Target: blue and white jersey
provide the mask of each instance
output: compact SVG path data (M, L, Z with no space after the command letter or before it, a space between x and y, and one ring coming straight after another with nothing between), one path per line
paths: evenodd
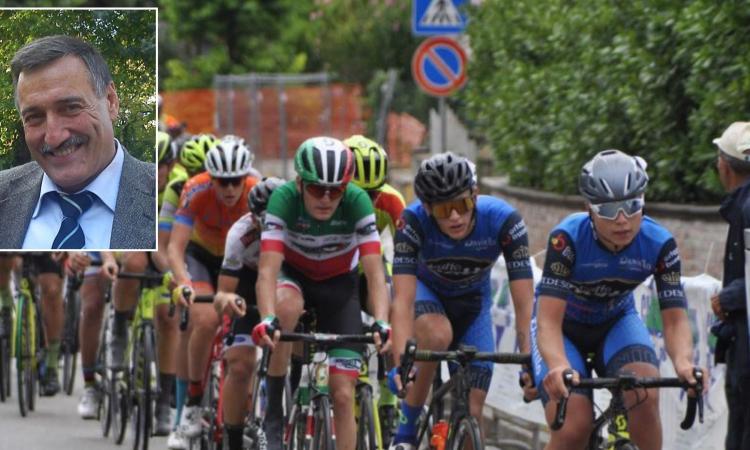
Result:
M619 252L613 252L602 245L597 237L588 213L576 213L567 217L550 233L542 279L537 287L536 296L550 296L566 300L565 320L589 324L601 324L635 307L632 291L653 273L655 279L661 309L686 306L686 299L680 280L681 271L679 254L674 238L666 229L648 216L644 216L638 233L630 244Z
M398 223L394 243L393 275L404 274L414 275L437 294L446 297L455 297L478 292L489 295L491 269L500 255L504 255L510 280L531 279L532 275L526 226L517 211L505 201L491 196L478 196L475 212L475 226L468 236L460 240L455 240L442 233L434 219L430 216L419 201L415 201L404 210Z

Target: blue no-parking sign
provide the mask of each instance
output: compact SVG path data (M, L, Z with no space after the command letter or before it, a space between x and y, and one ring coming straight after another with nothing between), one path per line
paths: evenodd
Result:
M441 97L449 96L464 85L466 81L467 57L465 51L455 40L443 36L428 38L418 47L412 59L412 76L422 90L431 95Z
M465 0L413 0L412 17L412 34L421 36L430 35L457 34L463 32L467 21L461 7L468 1Z

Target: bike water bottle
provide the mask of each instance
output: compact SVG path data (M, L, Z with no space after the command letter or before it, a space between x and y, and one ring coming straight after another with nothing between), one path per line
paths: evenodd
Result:
M430 441L430 448L433 450L444 450L447 438L448 432L448 424L445 420L441 420L434 424L432 430L432 435Z

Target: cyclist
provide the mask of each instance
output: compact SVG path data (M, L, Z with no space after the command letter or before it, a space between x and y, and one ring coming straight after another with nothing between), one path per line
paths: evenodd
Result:
M295 154L296 179L276 189L269 202L263 229L256 291L260 314L264 319L253 330L252 336L256 344L274 346L267 378L268 405L264 423L269 449L281 449L283 386L291 349L288 344L275 345L271 338L277 339L279 327L287 332L293 330L304 309L316 311L318 331L342 334L358 334L362 332L356 270L358 257L363 267L372 301L376 345L385 352L389 345L390 326L387 322L388 298L380 252L380 245L372 204L363 190L351 183L353 164L351 151L339 140L328 137L315 137L303 142ZM330 351L330 386L338 448L352 450L355 444L354 389L361 362L359 346L343 346Z
M568 413L563 428L552 432L548 449L584 448L593 427L592 392L575 388L569 393L563 381L563 371L574 370L574 386L580 376L590 376L584 360L591 353L597 375L611 377L622 371L648 377L658 377L658 360L648 331L635 309L633 290L651 274L655 277L664 328L665 344L679 378L694 383L692 335L686 312L686 300L680 281L680 260L675 240L665 228L643 213L644 195L648 181L645 161L616 150L604 150L583 166L579 179L579 191L585 199L587 212L571 214L550 232L542 279L537 289L536 307L532 324L532 345L533 371L545 409L547 421L552 423L558 399L568 397ZM630 435L640 449L661 449L661 430L657 390L645 393L632 391L625 395Z
M354 159L354 171L352 179L353 183L366 191L372 201L375 210L376 226L382 240L387 229L391 240L395 235L397 223L406 205L403 196L386 181L388 173L388 156L385 150L376 142L361 135L354 135L343 141L353 153ZM382 380L380 387L378 401L378 407L391 406L396 407L397 399L387 386L387 380ZM372 310L372 305L364 306L369 299L367 292L367 284L360 266L360 302L366 311ZM392 253L385 259L386 279L390 285L392 273Z
M10 287L11 272L15 263L15 255L0 254L0 336L8 336L12 335L14 310L13 296Z
M78 413L83 419L95 419L98 413L98 409L102 394L101 389L96 380L97 364L97 356L102 319L104 315L104 303L106 292L112 282L116 280L118 265L113 253L109 252L69 252L66 267L68 276L75 277L82 273L83 279L80 288L81 310L80 315L79 336L82 374L84 382L84 390L77 407ZM91 261L101 261L101 267L90 267Z
M247 415L248 403L247 395L255 364L256 356L250 334L253 328L259 321L257 309L247 310L246 305L255 305L255 287L260 244L261 223L271 192L286 182L278 178L266 178L254 186L248 198L248 207L250 211L233 224L227 235L223 260L214 305L218 315L226 314L234 318L232 325L233 342L226 347L224 357L227 363L227 373L222 392L224 428L228 438L229 450L242 450L244 421ZM245 301L238 304L235 300L239 297Z
M184 309L190 307L190 322L186 332L179 335L178 372L185 369L189 380L187 401L180 414L180 427L174 437L174 445L184 444L184 439L197 437L201 431L201 416L200 403L203 392L203 378L210 354L212 341L219 323L218 316L210 305L202 304L189 305L194 294L205 295L214 294L223 256L226 236L230 226L248 211L247 196L257 180L249 175L253 156L248 148L238 141L232 139L221 141L207 151L205 162L206 172L195 176L186 183L181 196L168 246L169 263L177 286L174 291ZM192 294L186 300L182 294L187 287Z
M166 256L174 219L184 184L191 177L197 175L204 170L205 154L219 142L212 134L198 135L186 140L181 146L178 159L170 173L168 185L165 188L162 205L160 206L159 225L158 225L158 253ZM187 367L176 367L176 351L169 351L173 362L171 367L167 360L165 368L176 367L175 395L177 409L176 420L168 439L168 448L184 448L186 444L177 430L182 405L187 391ZM160 340L160 345L175 350L175 342L179 341L177 337L170 338L169 334Z
M442 351L462 344L475 346L479 351L494 352L490 310L491 304L490 271L500 255L505 257L516 316L517 343L521 352L529 352L529 331L533 293L533 285L526 226L517 211L503 200L479 194L473 164L465 158L449 152L436 155L422 162L415 178L414 187L418 199L404 210L395 238L393 323L394 327L394 360L397 364L407 339L415 335L418 348ZM401 450L416 449L416 421L421 411L433 379L436 363L417 363L416 379L402 404L402 418L391 448ZM482 424L482 410L492 375L492 363L476 362L469 367L470 412ZM391 378L396 378L397 369L390 371Z

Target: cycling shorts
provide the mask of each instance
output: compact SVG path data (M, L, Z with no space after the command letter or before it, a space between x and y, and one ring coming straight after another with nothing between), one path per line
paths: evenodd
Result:
M38 254L24 255L24 257L31 258L36 268L38 274L55 274L63 278L64 276L64 265L52 259L52 254L48 252L49 253Z
M185 260L187 265L187 269L194 287L198 288L202 285L203 288L215 292L223 258L220 256L215 256L194 243L190 242L187 247L185 255Z
M585 378L591 378L590 365L600 377L614 377L625 365L635 362L643 362L658 368L658 362L652 341L648 330L636 311L632 307L622 315L598 325L583 324L567 320L563 322L563 337L565 353L571 367ZM535 384L539 391L543 404L549 402L549 396L545 391L542 383L549 370L541 355L537 343L537 322L535 316L531 323L531 352ZM573 388L572 392L592 398L592 391L588 389ZM586 360L589 354L594 358L587 365Z
M469 293L460 297L451 297L439 295L425 285L421 280L417 279L417 283L415 307L415 319L424 314L437 314L445 316L451 324L453 336L449 349L454 350L460 345L467 345L476 347L478 352L493 352L495 348L493 336L490 310L491 304L491 299L489 295L482 292ZM468 374L470 387L487 392L490 385L494 363L486 361L475 361L470 364ZM448 366L452 373L456 369L452 364Z
M278 278L277 289L284 288L295 289L301 293L304 300L304 309L314 311L316 319L316 331L321 333L344 334L362 334L363 330L360 305L358 297L358 285L359 279L356 270L324 280L314 280L305 276L300 272L284 262ZM330 374L340 373L356 378L359 374L363 349L362 344L343 344L329 350Z
M247 308L245 316L233 319L232 324L232 331L235 337L233 343L226 348L240 346L254 346L251 336L252 330L260 321L259 314L256 306L255 284L257 280L257 271L243 266L239 274L239 284L235 292L245 300Z

